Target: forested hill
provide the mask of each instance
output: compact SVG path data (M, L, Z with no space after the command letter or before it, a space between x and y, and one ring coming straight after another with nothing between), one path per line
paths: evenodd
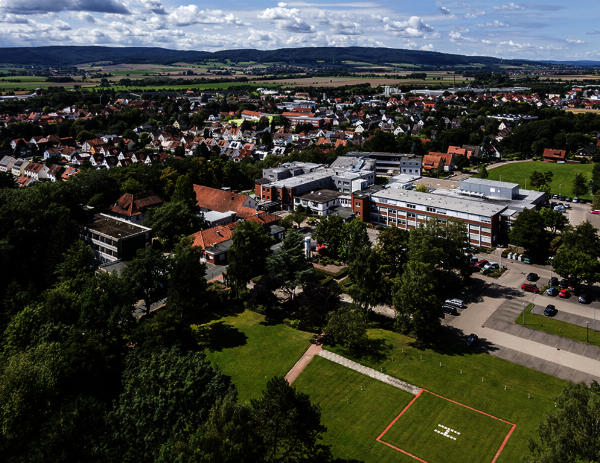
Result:
M343 61L351 61L382 65L386 63L397 64L409 64L421 66L454 66L480 64L493 67L502 64L535 64L531 61L517 60L504 60L496 58L480 56L468 56L425 51L385 48L351 47L323 47L291 48L265 51L251 49L218 51L213 53L202 51L183 51L160 48L128 47L108 47L92 46L86 47L58 46L30 47L2 48L0 54L0 62L4 64L61 66L102 61L109 61L115 64L126 63L138 64L142 63L161 64L169 64L181 61L196 63L211 59L222 61L228 59L232 61L283 62L296 65L327 64L339 64Z

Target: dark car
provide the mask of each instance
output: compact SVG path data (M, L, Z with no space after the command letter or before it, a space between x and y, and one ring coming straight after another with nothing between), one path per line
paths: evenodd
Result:
M559 200L561 201L565 201L566 197L564 196L559 196Z
M579 303L588 304L590 301L589 297L585 294L580 294L578 298L578 301Z
M551 287L546 290L546 294L550 296L554 296L558 295L558 289L555 287Z
M529 281L536 281L540 278L539 277L536 273L529 273L526 278L528 282Z
M565 279L564 279L560 281L559 286L561 289L565 289L569 287L568 281Z
M572 201L572 198L570 197L566 197L565 201L570 202Z
M456 308L452 306L445 304L441 306L443 307L442 308L443 312L453 315L457 315L458 313Z
M556 315L557 311L554 305L547 305L544 311L544 315L548 317L552 317Z
M558 286L558 278L554 277L553 277L549 279L548 285L553 287Z
M538 293L539 293L540 290L539 289L535 284L523 284L521 287L521 289L527 292Z
M557 204L557 202L556 201L552 201L550 204L550 208L553 209L554 209L554 208Z
M466 343L468 347L474 346L478 341L478 337L477 335L472 333L469 336Z

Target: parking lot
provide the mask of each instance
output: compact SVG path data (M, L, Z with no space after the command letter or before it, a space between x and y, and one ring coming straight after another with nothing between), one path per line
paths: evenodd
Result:
M471 333L477 334L480 338L479 348L493 355L569 380L590 382L595 379L600 381L600 348L539 331L514 323L515 319L523 313L523 307L530 303L534 303L534 313L541 314L547 304L553 304L558 311L554 319L583 326L588 322L591 331L594 320L594 309L600 309L600 303L597 296L590 304L579 304L576 295L566 299L522 291L521 287L522 283L534 283L540 288L548 283L551 276L557 276L549 267L530 265L502 258L502 265L509 269L498 280L475 273L473 277L474 282L459 296L465 301L466 308L458 310L458 316L446 315L442 323L454 329L455 334L464 338ZM496 255L483 254L477 257L499 262L499 250ZM527 282L526 275L531 272L538 273L539 281ZM586 292L592 295L597 288L586 288ZM600 310L595 314L600 316ZM596 327L600 329L600 322Z

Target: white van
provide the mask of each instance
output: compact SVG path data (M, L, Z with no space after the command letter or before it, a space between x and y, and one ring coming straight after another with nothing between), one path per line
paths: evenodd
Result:
M451 299L449 299L445 301L445 304L460 308L462 308L464 307L464 303L462 300L455 298Z

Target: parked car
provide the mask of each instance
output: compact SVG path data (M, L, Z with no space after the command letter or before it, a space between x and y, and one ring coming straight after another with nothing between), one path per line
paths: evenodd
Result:
M471 347L477 344L478 340L478 336L476 334L472 333L472 335L471 333L467 339L467 343L466 341L467 346Z
M556 277L551 277L548 282L548 285L551 286L555 287L558 286L558 278Z
M466 307L464 305L464 301L456 298L453 298L451 299L447 299L445 302L445 304L460 308Z
M571 205L568 203L567 203L563 206L567 209L571 209Z
M488 262L486 259L481 259L483 260L479 260L474 266L475 268L479 268L480 269L484 267Z
M555 206L553 210L556 211L562 212L566 212L565 206L560 204L556 206Z
M559 195L559 200L561 201L565 201L566 197L561 195L560 197Z
M577 203L579 202L579 198L578 197L574 197L573 199L573 203Z
M591 213L589 214L600 214L600 210L593 210L589 212Z
M529 273L526 278L528 282L529 281L536 281L540 278L539 277L536 273Z
M565 289L568 288L569 285L567 280L566 279L562 279L559 284L559 286L561 289Z
M521 285L521 289L527 292L538 293L540 291L536 284L526 284L528 283Z
M586 294L580 294L578 298L578 302L580 303L587 304L591 301L590 300Z
M443 312L446 313L453 315L458 315L457 309L455 307L445 304L441 306L443 307L442 308Z
M555 195L552 195L552 199L558 199L558 195L557 194L553 194Z
M547 305L544 311L544 315L548 317L552 317L556 315L557 311L554 305Z
M551 287L546 290L546 294L550 296L556 296L558 293L558 289L555 287Z
M568 202L571 202L572 200L572 198L570 197L566 197L566 199L564 199Z
M499 269L499 263L497 262L489 262L485 264L484 269L491 269L489 270Z
M557 204L557 202L553 201L550 204L550 209L552 209L552 211Z
M568 290L564 289L562 289L561 291L560 289L558 296L563 298L567 298L570 297L570 294Z
M583 199L579 199L579 203L582 204L586 204L587 202L587 200Z

